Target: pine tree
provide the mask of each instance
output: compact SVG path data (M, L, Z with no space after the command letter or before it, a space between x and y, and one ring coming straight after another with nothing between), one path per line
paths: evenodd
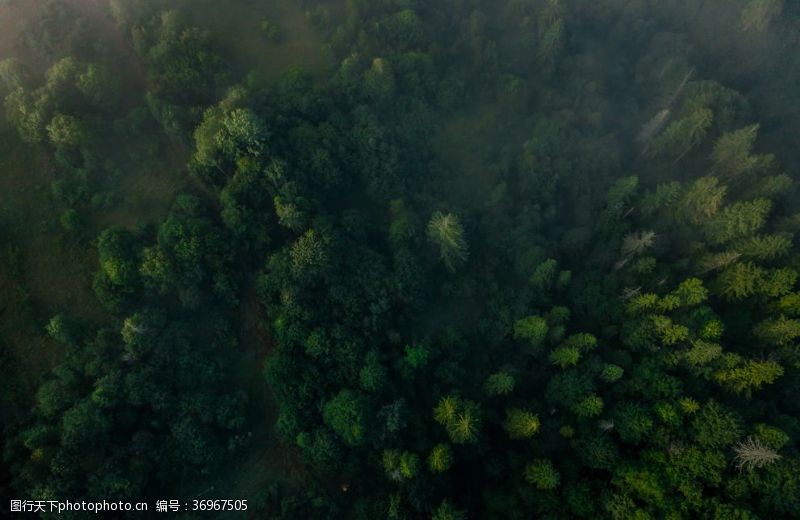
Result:
M437 211L432 216L427 227L429 239L439 247L440 257L449 271L453 272L468 259L469 252L467 244L464 238L464 231L459 219L456 215L449 213L445 214Z
M552 351L549 357L551 363L558 366L563 369L571 366L575 366L579 361L581 357L580 351L578 348L569 346L562 346Z
M560 480L560 475L555 469L549 460L542 459L538 459L526 466L524 473L526 481L541 490L553 490L558 487Z
M538 265L531 277L531 283L537 288L542 290L549 289L552 285L558 266L556 260L552 259L548 259Z
M502 371L489 375L484 385L485 392L490 395L508 395L513 392L515 384L515 380L513 376L503 371Z
M745 258L762 261L767 261L786 256L789 252L792 246L792 239L791 234L778 234L774 235L763 235L753 236L736 242L732 247Z
M457 415L454 420L447 424L447 431L450 438L455 444L473 443L477 441L480 424L480 417L478 407L473 403L466 401L464 407Z
M750 396L754 390L758 390L765 384L771 384L778 378L784 374L784 368L776 362L772 361L760 361L746 360L734 367L718 371L714 373L715 380L720 384L735 393L740 393Z
M747 202L737 202L723 209L705 224L706 238L713 244L718 245L723 244L735 239L748 237L760 229L765 223L772 206L771 200L766 199L757 199Z
M446 425L454 420L458 411L461 406L461 402L459 398L455 396L445 396L440 399L438 404L434 409L434 420L441 425Z
M713 177L703 177L698 179L685 191L678 204L678 213L680 217L693 224L701 224L715 215L722 205L727 190L725 186L720 186L717 178Z
M398 450L384 450L382 458L384 470L390 479L398 482L412 479L417 473L419 465L419 458L416 454L408 452L402 452Z
M523 439L532 437L539 429L540 424L538 416L528 411L517 408L511 408L506 411L506 418L503 424L503 428L507 431L511 439Z
M725 178L735 178L747 172L757 163L757 159L750 155L751 150L758 133L759 125L752 125L736 131L725 133L715 143L712 155L713 163L712 174Z
M546 320L538 316L530 316L517 321L514 326L514 337L528 342L532 347L538 347L545 339L549 328Z
M656 236L656 232L647 230L649 231L641 231L627 234L624 238L621 250L621 255L624 257L629 257L641 254L649 248L653 246Z
M477 441L479 431L481 424L481 416L479 407L474 401L464 400L454 396L447 396L442 398L434 409L434 420L445 427L451 441L456 444L472 443Z
M592 394L571 407L572 412L578 417L583 419L597 416L601 414L604 407L604 403L602 398L594 394Z
M764 270L750 262L743 262L728 266L716 279L716 284L722 296L729 301L741 300L757 293L760 289L760 284L763 283L765 275Z
M622 378L624 373L624 369L618 365L610 364L605 364L600 374L600 378L604 381L608 383L612 383L617 381Z
M441 473L446 471L452 466L452 452L449 445L445 444L437 444L431 451L428 458L428 466L431 472L436 473Z
M445 499L441 503L434 511L431 517L431 520L466 520L466 514L462 511L456 509L449 501Z
M775 318L768 318L757 325L754 331L755 336L759 339L770 345L785 346L790 345L796 338L800 337L800 320L786 318L783 314Z

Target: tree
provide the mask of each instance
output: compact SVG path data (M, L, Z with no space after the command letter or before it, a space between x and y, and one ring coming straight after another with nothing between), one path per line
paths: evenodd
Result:
M696 278L689 278L680 283L678 287L669 294L676 299L681 307L689 307L698 305L704 302L707 298L709 293L703 286L702 280Z
M736 465L739 470L745 469L749 471L758 468L762 468L782 458L774 449L765 445L757 438L749 436L745 440L738 443L734 446Z
M88 63L85 70L79 75L76 82L76 86L83 96L87 99L89 103L106 111L111 111L115 109L119 101L120 93L120 86L114 76L109 70L94 63Z
M714 112L706 107L697 107L667 126L663 132L653 140L648 149L652 156L667 154L675 158L676 163L703 141L712 125L714 118Z
M554 66L564 44L564 38L565 26L563 18L554 21L541 37L538 54L540 61L546 66Z
M765 274L763 270L750 262L744 262L731 265L725 268L723 272L717 277L716 282L719 291L723 297L730 301L741 300L755 294L759 289L759 285L763 283Z
M531 283L537 288L543 290L549 289L551 287L558 269L557 261L553 259L548 259L538 265L531 276Z
M736 131L723 134L715 143L712 155L714 163L712 173L723 178L734 179L748 172L758 163L758 159L750 155L751 151L759 130L759 125L755 124Z
M515 384L515 378L503 370L490 375L484 384L485 391L490 395L508 395L513 391Z
M477 441L481 423L481 416L479 407L475 402L466 400L453 396L442 397L434 410L434 420L445 427L450 440L455 444L473 443Z
M85 129L78 119L74 117L61 114L56 114L46 128L47 133L51 143L57 147L66 147L70 146L75 147L82 145L85 141L87 137Z
M692 342L692 347L685 352L684 354L686 361L689 365L697 367L707 365L721 356L723 350L721 345L701 340L696 340Z
M737 242L732 246L742 257L759 261L767 261L784 257L789 254L792 244L792 236L789 234L777 234L773 235L760 235L752 236Z
M762 33L769 25L772 20L780 14L783 8L783 0L749 0L741 14L741 27L743 31L748 32Z
M571 407L571 409L576 416L580 418L587 418L599 416L602 412L604 407L604 403L601 397L593 394L585 398Z
M741 420L729 409L713 401L709 401L695 414L691 424L692 433L695 440L700 446L715 449L724 448L732 445L741 434L742 429Z
M222 119L220 129L214 137L216 144L223 156L234 159L239 159L243 157L260 157L265 151L265 140L267 136L266 124L254 113L246 109L238 108L225 115Z
M449 501L445 499L441 503L433 512L430 520L465 520L466 516L464 512L457 510Z
M383 462L384 470L391 480L398 481L410 480L415 477L418 471L419 462L419 458L416 454L408 452L401 452L398 450L385 450L383 453Z
M261 33L268 42L272 43L276 43L280 41L282 37L282 32L279 26L269 20L265 19L260 22L260 29Z
M546 320L538 316L530 316L517 321L514 326L514 336L516 339L523 340L535 348L539 346L545 339L549 328Z
M716 381L725 387L736 393L743 393L748 396L752 394L752 391L760 389L765 384L771 384L778 378L784 374L784 368L776 362L772 361L757 361L749 360L743 361L735 358L738 363L732 367L717 371L714 374Z
M4 97L9 93L18 89L23 89L27 81L27 75L23 65L16 58L10 57L0 61L0 86L2 86L0 93Z
M685 191L678 204L678 212L681 217L691 223L696 225L704 223L714 216L722 206L727 190L726 186L720 186L717 178L713 177L703 177L698 179Z
M757 325L754 331L755 336L762 341L770 345L785 346L791 345L794 340L800 336L800 320L786 318L783 314L775 318L768 318Z
M561 479L560 475L555 469L550 461L545 459L537 459L525 467L524 475L526 481L541 490L553 490L557 488Z
M614 414L614 426L620 437L625 443L636 445L642 442L653 428L654 423L648 411L641 405L629 402L623 402L618 407Z
M214 95L214 88L224 72L222 60L212 47L210 33L195 27L186 28L177 10L162 12L156 32L156 41L146 52L147 63L150 74L151 89L156 96L170 103L181 105L191 105L207 102Z
M516 408L506 409L506 418L503 427L507 432L511 439L524 439L532 437L539 429L540 424L538 416L526 410Z
M46 330L49 336L63 344L68 345L75 345L75 331L73 330L73 326L63 315L59 314L52 317L46 326Z
M431 451L428 458L428 466L431 472L436 473L442 473L448 470L452 464L452 452L448 444L437 444Z
M461 405L461 399L455 396L445 396L440 399L437 405L434 409L434 420L440 424L445 425L454 420Z
M293 244L290 253L293 271L295 275L301 278L318 274L328 264L328 252L323 238L319 232L313 229L309 229Z
M621 251L622 257L628 257L637 255L642 253L649 248L652 247L656 237L656 233L652 231L641 231L634 233L630 233L624 237Z
M773 204L767 199L757 199L749 202L737 202L725 208L708 221L705 225L706 236L711 243L716 245L723 244L735 239L748 237L760 229L765 223Z
M577 365L581 357L581 353L579 349L573 346L562 346L552 351L549 357L551 362L563 369L569 367Z
M323 417L325 421L348 445L355 446L364 442L367 431L368 405L366 399L352 390L343 389L323 406Z
M600 378L605 382L612 383L617 381L622 378L624 373L624 369L618 365L610 364L606 364L603 368L600 374Z
M359 380L362 388L367 391L375 392L381 389L386 383L387 372L380 362L378 352L374 350L367 353L364 364L359 373Z
M451 213L444 214L437 211L432 216L427 227L429 239L439 247L440 257L449 271L453 272L467 260L469 254L467 244L464 238L464 231L459 219L457 216Z

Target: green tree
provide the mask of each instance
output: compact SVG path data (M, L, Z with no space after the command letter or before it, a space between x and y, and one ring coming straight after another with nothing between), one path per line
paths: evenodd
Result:
M768 318L757 325L754 333L757 338L771 345L784 346L791 345L794 340L800 336L800 320L786 318L783 314L775 318Z
M506 409L506 418L503 424L503 428L507 431L510 439L524 439L532 437L539 429L540 425L538 416L529 411L518 408Z
M437 444L431 451L428 458L428 466L431 472L436 473L442 473L448 470L452 464L452 451L448 444Z
M725 268L721 274L717 277L716 282L719 291L723 297L730 301L741 300L750 296L756 294L764 280L765 273L763 269L750 262L743 262L731 265Z
M516 321L514 328L514 338L525 341L535 348L539 346L545 339L549 328L546 320L538 316L530 316Z
M500 371L490 375L484 383L484 388L488 395L508 395L513 392L515 385L515 380L513 376L504 371Z
M757 164L757 158L750 155L751 151L759 130L759 125L752 125L736 131L723 134L715 143L712 155L714 164L712 170L713 174L726 178L735 178L747 172Z
M569 346L562 346L552 351L549 357L551 362L563 369L569 367L577 365L581 357L580 351L577 347Z
M714 377L718 383L736 393L743 393L750 396L753 390L757 390L765 384L771 384L778 378L784 374L784 368L776 362L772 361L759 361L748 360L741 361L732 367L721 370L714 373Z
M545 459L537 459L525 467L524 475L526 481L541 490L553 490L557 488L560 482L561 478L560 474L555 469L550 461Z
M379 390L386 384L387 372L380 362L378 351L372 350L366 355L364 364L359 373L359 381L363 389L367 391L375 392Z
M384 450L382 459L384 470L390 479L398 482L411 479L415 477L418 471L419 463L419 458L416 454L408 452L402 452L398 450Z
M716 245L723 244L735 239L748 237L760 229L765 223L773 204L767 199L757 199L749 202L737 202L725 208L708 221L705 225L706 236L711 243Z
M369 408L366 399L352 390L345 389L341 391L326 403L323 408L323 417L325 421L348 445L355 446L364 442L367 432L368 412Z
M678 203L678 214L684 219L693 224L701 224L707 221L716 214L722 206L727 190L726 186L720 186L717 178L713 177L703 177L696 180L683 194Z
M571 407L572 412L580 418L587 418L599 416L602 412L604 407L604 403L601 397L593 394L585 398Z
M455 444L473 443L477 441L481 425L481 417L480 410L476 402L464 400L454 396L442 397L434 410L434 417L435 421L444 426L451 441Z
M445 499L441 503L433 512L431 516L431 520L466 520L466 514L462 511L456 509L449 501Z
M327 248L324 239L318 231L310 229L295 241L291 248L290 253L293 270L296 276L301 277L311 276L317 274L326 267L329 260Z
M84 144L87 138L87 132L79 120L74 117L62 114L56 114L47 126L46 130L51 143L57 147L65 147L70 146L75 147Z
M600 378L605 382L612 383L617 381L622 378L624 373L624 369L618 365L610 364L605 364L600 374Z

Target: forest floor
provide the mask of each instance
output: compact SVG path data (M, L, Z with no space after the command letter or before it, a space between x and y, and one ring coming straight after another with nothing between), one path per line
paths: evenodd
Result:
M271 483L280 482L290 485L302 483L303 475L296 446L283 444L279 441L274 430L275 420L278 411L263 371L265 362L275 345L269 337L264 325L265 310L259 302L254 286L254 281L246 283L241 297L238 335L242 354L238 359L237 380L241 389L248 395L251 415L249 422L254 425L249 437L247 447L236 454L232 463L226 465L224 471L200 483L192 483L192 489L204 495L196 498L228 498L253 502L264 499L266 491ZM234 511L228 516L237 517Z
M277 0L269 2L221 2L217 0L179 0L178 4L192 4L186 11L195 15L189 22L209 30L231 60L229 64L238 78L253 70L257 71L261 80L273 81L290 69L299 68L313 75L320 75L328 69L332 60L323 52L324 46L321 38L310 25L304 12L295 0ZM275 42L269 42L261 30L261 22L267 20L278 29L280 36Z

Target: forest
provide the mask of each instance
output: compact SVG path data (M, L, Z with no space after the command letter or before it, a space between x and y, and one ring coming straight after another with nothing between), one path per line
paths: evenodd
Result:
M0 0L0 516L15 518L11 501L126 501L151 503L150 513L118 512L113 518L150 518L156 501L175 499L190 506L164 516L187 518L456 520L493 519L776 520L800 517L800 254L794 235L800 233L800 1L784 0ZM246 510L192 510L198 501L247 501ZM86 512L41 512L18 517L87 518Z

